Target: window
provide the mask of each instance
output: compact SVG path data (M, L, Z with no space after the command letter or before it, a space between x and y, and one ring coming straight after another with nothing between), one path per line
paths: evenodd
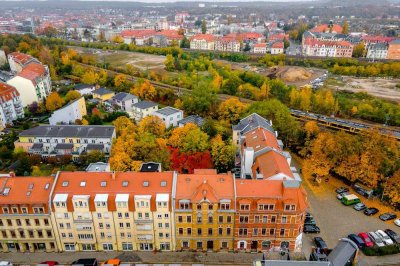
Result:
M203 217L199 216L197 218L197 223L202 223L202 218Z
M129 218L129 213L127 212L125 212L125 216L124 214L125 218Z
M64 228L64 224L62 223L59 224L60 229L63 229Z
M280 229L280 236L284 236L285 234L285 229L281 228L283 229Z
M274 236L275 234L275 229L273 228L271 228L269 234L270 232L270 236Z
M149 182L148 181L144 181L143 184L144 187L148 187L149 186Z
M240 223L248 223L249 221L249 216L240 216L239 219Z
M247 236L247 228L240 228L239 231L239 235L242 236Z
M129 183L128 181L123 181L122 183L122 187L127 187Z
M209 210L213 210L213 205L211 203L208 207Z
M263 241L262 244L262 249L267 250L265 249L270 249L271 245L271 242L269 241Z
M165 215L164 213L164 218L167 219L169 218L169 214L167 212Z
M218 235L222 235L223 233L223 228L221 227L219 228L218 229Z
M227 235L231 235L231 229L229 226L227 229L226 227Z
M5 214L9 214L9 209L7 207L3 207L3 213Z
M202 242L198 241L200 242L197 242L197 249L202 249Z
M119 227L122 228L124 227L124 224L123 223L119 223Z
M8 196L11 188L7 187L5 189L4 187L3 194L4 196Z
M120 212L118 212L117 216L118 214L118 218L122 218L122 213Z
M223 216L219 216L218 221L219 223L223 223Z
M254 223L259 223L259 218L261 218L257 215L255 216L254 217Z
M208 228L208 235L211 236L212 236L213 232L213 229L212 228Z
M227 249L228 247L228 242L224 241L221 243L221 248L223 249Z
M265 236L266 234L266 228L262 228L261 231L261 235Z
M229 210L230 208L230 204L228 203L221 203L220 206L221 210Z
M179 235L183 235L183 228L179 228L178 231Z
M35 225L38 226L40 225L40 220L39 219L35 219Z
M187 228L187 235L191 235L192 233L192 229L191 228Z
M197 210L201 210L202 208L201 204L198 204L197 206Z
M12 226L12 220L11 219L7 219L7 222L8 226Z
M191 216L188 216L186 217L187 223L191 223L192 221L191 217L192 218Z
M103 223L99 223L99 228L102 229L103 229Z
M287 223L287 217L286 216L282 216L281 219L281 223Z
M161 181L160 184L161 187L166 187L167 183L166 181Z
M64 233L61 234L62 238L66 238L66 234ZM33 233L33 232L32 231L32 233Z
M125 233L123 232L120 233L121 238L125 238Z
M198 228L197 231L198 236L201 236L202 234L202 229L200 228Z
M68 181L64 181L62 184L62 187L67 187L69 183Z
M70 223L66 223L66 228L69 229L71 228L71 224Z
M268 219L268 216L263 216L262 223L267 223Z
M129 222L126 223L126 228L129 229L131 228L131 226Z
M14 214L18 214L18 208L14 207L10 208L12 209L12 213Z
M227 223L231 223L232 221L232 216L227 216Z
M257 236L258 234L258 228L253 228L253 236Z
M158 223L158 228L162 228L162 226L163 228L162 223Z
M189 203L180 203L180 209L189 209Z
M20 219L16 219L16 224L19 226L21 226L21 220Z
M165 228L169 228L169 223L165 223Z
M240 206L240 210L249 210L250 209L250 205L248 204L241 204Z
M25 222L27 226L30 226L31 225L30 220L31 219L25 219ZM2 226L2 221L1 224Z
M99 219L103 217L102 216L101 213L97 213L97 216Z
M208 223L213 223L213 218L214 217L210 216L208 218Z
M258 210L274 210L274 205L272 204L259 204L258 206Z
M127 243L123 242L122 245L122 249L125 251L131 251L133 250L133 246L132 243Z
M67 219L69 218L69 214L68 213L64 213L64 218Z
M296 206L294 205L285 205L285 211L295 211L296 210Z
M26 207L21 207L21 210L23 214L27 214L28 212Z
M183 222L182 216L178 216L178 222L181 223Z
M275 223L276 221L276 216L271 216L271 223Z
M44 212L44 208L42 207L36 207L38 208L33 208L34 213L37 214L43 214Z
M86 181L81 181L80 183L80 187L86 187Z

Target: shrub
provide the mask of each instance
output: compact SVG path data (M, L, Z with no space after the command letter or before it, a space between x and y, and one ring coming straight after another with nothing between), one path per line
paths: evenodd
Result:
M363 253L367 256L379 256L390 255L400 253L400 247L397 245L388 245L390 246L378 247L377 246L371 247L367 247L363 249L362 248Z

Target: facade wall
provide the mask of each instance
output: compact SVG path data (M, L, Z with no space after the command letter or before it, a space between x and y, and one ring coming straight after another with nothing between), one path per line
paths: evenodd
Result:
M388 52L387 59L398 60L400 60L400 44L395 43L397 44L390 43L389 46Z
M23 118L24 116L24 112L21 100L19 96L17 96L10 100L1 104L0 105L0 127L4 127L8 124L12 124L13 121L19 118Z
M60 109L55 111L54 112L50 117L49 120L49 124L51 125L64 124L74 124L77 119L82 120L83 116L87 115L85 100L82 96L80 99L75 101Z
M146 109L141 109L134 107L133 107L132 111L134 119L138 122L145 117L152 115L153 115L154 112L158 110L158 106L154 106Z
M165 124L166 128L172 127L176 127L181 119L183 119L183 112L181 111L176 113L175 113L171 115L166 116L157 112L155 112L152 114L162 119Z
M19 93L23 107L27 107L26 106L31 104L34 102L40 102L37 91L34 85L31 81L21 77L17 76L7 81L7 85L8 84L15 87Z

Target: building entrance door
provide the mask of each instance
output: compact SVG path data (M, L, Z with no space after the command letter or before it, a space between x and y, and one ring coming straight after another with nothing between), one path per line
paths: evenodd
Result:
M209 250L213 250L213 241L207 241L207 249Z

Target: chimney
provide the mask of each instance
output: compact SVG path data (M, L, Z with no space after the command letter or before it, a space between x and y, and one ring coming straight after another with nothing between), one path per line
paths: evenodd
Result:
M114 180L115 180L116 175L115 171L112 171L111 176L113 181Z
M15 172L11 171L9 173L10 178L11 177L15 177Z

